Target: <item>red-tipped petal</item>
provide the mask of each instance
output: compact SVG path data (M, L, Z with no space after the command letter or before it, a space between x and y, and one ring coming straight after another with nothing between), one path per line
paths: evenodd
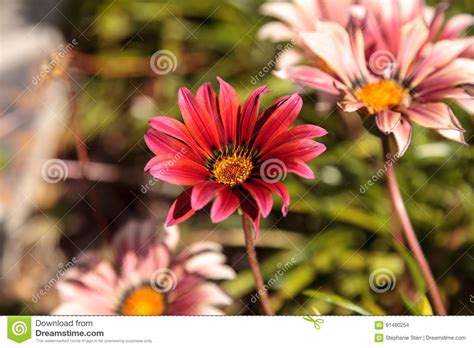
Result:
M199 185L194 186L192 191L191 204L194 210L199 210L209 203L216 194L221 190L226 187L221 184L217 183L213 181L207 181Z
M240 104L238 97L235 91L232 86L225 81L219 77L217 77L220 85L219 98L219 103L220 113L226 137L225 138L225 142L230 142L235 143L237 138L237 119L238 111Z
M178 96L178 104L180 109L186 126L190 133L196 141L206 152L210 153L214 142L214 138L210 132L209 123L210 122L209 117L206 117L207 111L202 108L196 99L187 88L182 87L179 91Z
M203 163L202 157L201 157L193 150L197 147L192 148L180 141L164 133L158 131L154 129L148 129L144 137L145 142L152 152L157 156L164 160L166 159L176 161L180 159L185 158L193 161L200 164Z
M180 194L174 202L171 207L168 214L166 221L166 226L171 226L179 223L187 219L192 216L195 212L191 206L191 196L192 188L190 188Z
M156 130L172 137L180 141L189 146L193 146L193 149L198 151L203 156L204 152L197 144L189 132L185 125L177 120L170 117L164 116L156 116L149 121L150 126Z
M257 179L252 179L256 182L264 186L265 186L273 192L274 192L279 196L282 201L282 212L283 216L286 216L288 212L288 208L290 203L290 198L288 190L285 185L280 182L268 182L263 180Z
M305 162L301 161L295 161L287 164L287 168L288 172L291 172L296 174L304 178L310 179L314 179L315 178L314 174L312 170Z
M229 217L239 206L240 202L237 197L230 189L226 188L218 193L217 197L214 202L211 208L211 219L213 223L217 223L222 221Z
M248 191L250 192L256 201L260 211L265 219L269 214L273 204L272 194L270 190L264 186L258 184L248 183L244 183L242 186Z
M206 168L194 162L183 158L175 162L166 161L152 167L148 170L154 177L167 182L178 185L195 185L203 182L207 180L209 176L209 173Z
M299 113L302 107L302 100L300 96L296 94L294 94L286 100L280 105L276 109L267 120L259 131L255 142L255 146L260 146L264 144L278 136L292 125Z
M260 101L261 95L266 92L266 86L261 86L254 91L247 99L244 103L240 115L240 124L239 129L241 133L239 141L241 143L245 143L252 136L259 113L260 105Z
M211 138L213 146L219 149L221 144L224 140L224 131L222 122L219 116L219 113L217 101L217 97L210 83L206 83L197 90L196 95L197 100L201 106L203 111L205 111L203 118L206 125L209 129L207 130L208 136Z

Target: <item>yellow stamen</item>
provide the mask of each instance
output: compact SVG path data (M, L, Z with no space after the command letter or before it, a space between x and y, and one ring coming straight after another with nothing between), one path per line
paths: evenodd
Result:
M226 184L232 187L236 185L239 185L246 181L250 175L254 166L252 160L251 156L246 149L240 148L228 154L226 153L218 156L212 169L212 174L215 181L222 184Z
M390 109L403 103L408 96L408 90L404 88L394 81L392 80L380 80L378 81L369 83L362 87L355 90L354 95L358 101L367 105L370 112L377 112Z
M160 315L164 313L166 307L165 302L165 298L162 294L147 286L143 286L134 290L127 295L123 301L120 311L122 315Z

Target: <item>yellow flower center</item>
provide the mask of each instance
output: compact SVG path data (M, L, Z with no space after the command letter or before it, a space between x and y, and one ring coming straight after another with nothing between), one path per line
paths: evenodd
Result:
M166 308L165 299L163 295L155 290L148 286L143 286L132 291L125 297L123 301L119 312L123 315L159 315L163 314Z
M254 166L251 153L244 147L239 147L232 151L225 150L224 152L218 155L211 167L211 173L215 181L222 184L226 184L232 187L244 183L250 176Z
M355 90L354 95L358 101L366 105L371 112L377 112L390 109L403 103L408 95L408 91L393 80L381 80L369 83L362 87Z

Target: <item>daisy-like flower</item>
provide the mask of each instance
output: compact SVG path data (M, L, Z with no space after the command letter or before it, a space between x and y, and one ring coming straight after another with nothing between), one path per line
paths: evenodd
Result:
M400 37L393 41L398 43L391 64L383 65L383 69L376 69L372 57L366 60L364 36L358 27L353 26L350 33L337 23L321 23L318 32L302 33L301 36L307 46L330 67L331 74L318 68L306 66L289 67L276 73L280 77L333 94L344 94L344 99L338 104L344 111L351 112L357 111L368 116L368 120L374 120L379 130L385 134L393 134L398 146L400 156L406 151L411 139L411 122L433 129L444 137L463 143L463 129L449 106L441 100L448 98L454 100L469 111L473 111L473 98L469 95L474 79L474 65L471 59L462 57L474 43L472 38L453 40L442 40L426 47L430 32L422 18L418 17L402 26L400 30Z
M156 235L154 225L150 222L130 221L117 235L113 241L114 263L101 259L96 253L86 253L75 266L69 270L57 285L61 302L52 314L73 315L212 315L225 314L215 306L229 305L233 300L209 279L231 279L235 277L235 272L225 264L225 257L221 252L222 247L212 242L204 242L193 244L180 253L175 252L179 237L179 233L176 227L166 228Z
M325 146L310 139L322 136L328 133L323 129L313 125L300 125L290 128L302 108L302 99L296 94L280 98L259 116L260 97L267 90L264 86L255 90L241 106L236 91L227 83L219 78L220 92L218 98L208 82L199 88L195 97L186 87L179 90L179 106L184 120L184 124L172 118L160 116L150 120L151 129L145 134L145 141L155 155L144 168L157 178L173 184L189 186L173 203L167 219L167 225L174 225L187 219L210 202L215 197L211 210L211 220L216 223L224 220L240 207L242 211L253 223L257 234L260 215L268 216L273 205L272 191L283 200L282 214L286 215L290 199L287 189L280 181L288 171L306 178L314 178L313 172L306 163L326 150Z

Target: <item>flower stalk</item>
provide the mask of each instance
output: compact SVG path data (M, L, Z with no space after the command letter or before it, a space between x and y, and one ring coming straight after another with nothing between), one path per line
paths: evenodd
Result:
M255 281L256 287L257 293L258 293L263 310L266 315L274 315L273 309L272 309L267 292L264 287L263 278L260 269L253 241L250 225L248 218L245 214L242 214L242 221L243 229L245 237L245 245L249 263Z
M387 168L387 183L391 202L395 212L399 219L401 224L405 239L419 267L427 285L428 291L433 302L435 311L439 315L447 315L445 307L438 287L432 273L429 265L419 243L409 217L399 189L394 167L394 163L390 163L390 145L388 136L384 136L382 140L384 160Z

